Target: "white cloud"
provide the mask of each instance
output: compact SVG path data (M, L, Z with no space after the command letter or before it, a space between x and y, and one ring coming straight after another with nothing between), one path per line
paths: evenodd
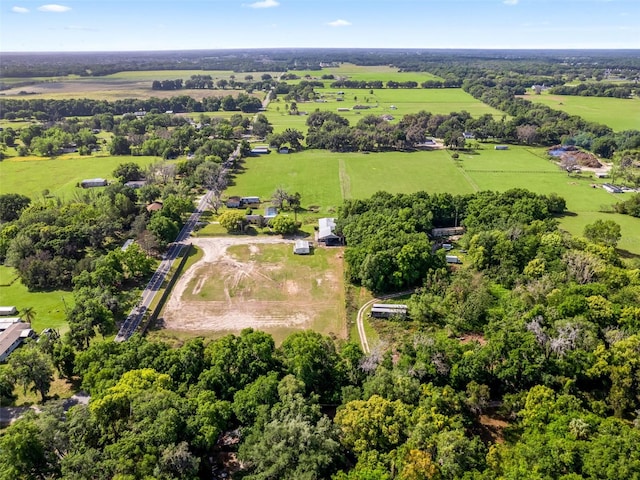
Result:
M29 9L24 7L15 6L10 10L15 13L24 14L29 13Z
M506 5L512 5L510 6L517 5L519 2L519 0L503 0L503 3Z
M346 20L341 19L337 19L337 20L330 22L327 25L334 27L343 27L350 26L353 24L352 23Z
M38 11L46 12L63 13L71 10L71 7L55 4L48 4L38 7Z
M280 4L278 1L274 0L262 0L249 4L248 6L252 8L270 8L279 6Z

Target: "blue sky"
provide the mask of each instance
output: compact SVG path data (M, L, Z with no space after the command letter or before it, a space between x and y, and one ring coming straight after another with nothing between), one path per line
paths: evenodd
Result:
M0 51L112 51L294 47L417 48L631 48L640 49L640 0L299 0L73 0L57 3L29 0L0 0Z

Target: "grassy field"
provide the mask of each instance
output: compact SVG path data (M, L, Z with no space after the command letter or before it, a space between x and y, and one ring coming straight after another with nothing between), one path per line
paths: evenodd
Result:
M254 79L259 80L262 74L267 72L235 73L231 71L176 70L163 70L159 71L128 71L97 77L82 77L77 75L32 79L38 82L31 85L21 86L3 91L4 97L29 99L38 98L55 99L78 98L87 98L112 101L127 98L147 98L154 97L165 98L180 95L188 95L198 99L211 96L237 95L241 90L223 90L213 89L168 91L156 90L151 90L151 83L155 80L189 79L193 75L211 75L214 82L223 79L229 81L234 75L237 82L244 82L245 75L253 75ZM21 79L7 78L2 81L8 84L23 82L28 79Z
M13 158L0 162L0 194L13 193L20 193L35 198L41 195L44 189L48 189L51 195L69 199L75 192L86 191L75 185L84 179L99 177L109 179L113 179L112 173L119 164L129 162L135 162L143 167L160 160L156 157L140 156L80 156L76 153L52 158L31 157Z
M322 96L321 101L315 102L301 102L297 104L299 111L310 114L317 110L336 112L348 119L353 126L363 117L370 114L377 115L390 114L397 122L404 115L424 110L436 114L447 114L464 110L476 117L486 114L490 114L500 118L503 113L477 100L461 89L375 89L371 94L369 90L355 89L331 89L327 88L315 90ZM289 102L279 98L269 104L267 115L276 132L289 128L294 128L306 132L307 128L305 124L308 116L302 115L289 115L287 106ZM350 108L356 105L363 105L371 107L365 110L351 110L344 112L338 112L337 108ZM338 92L344 92L344 101L337 101Z
M27 308L33 308L34 316L32 323L33 330L39 333L46 328L55 328L63 332L67 329L65 307L69 308L73 307L73 298L71 292L58 290L43 292L29 292L19 279L15 269L0 265L0 304L16 306L19 311L18 315Z
M348 63L344 63L336 67L323 68L322 70L308 70L294 71L290 72L302 77L308 75L313 78L326 82L328 84L335 80L321 80L321 76L332 74L336 79L339 77L357 81L367 81L380 80L386 83L389 80L401 82L402 81L415 81L419 83L429 80L439 80L441 78L426 72L399 72L397 68L382 65L378 66L361 66Z
M636 130L640 130L640 98L625 99L598 97L552 95L547 93L540 95L529 94L523 97L531 101L542 103L554 109L561 110L573 115L578 115L586 120L607 125L615 131Z
M365 198L380 190L396 193L424 190L430 193L443 193L462 194L480 190L503 191L512 188L526 188L542 194L557 193L566 199L568 209L573 215L562 218L561 224L572 233L581 234L585 225L597 219L613 218L611 214L603 213L612 205L631 194L614 195L593 186L602 183L587 172L569 177L547 158L544 149L512 146L506 151L496 151L491 144L481 144L481 149L470 152L461 152L459 160L453 161L448 152L441 150L408 153L394 152L365 154L361 153L336 153L313 150L287 155L270 154L266 156L248 158L245 163L245 171L235 179L235 184L226 191L228 195L259 196L266 202L278 187L301 194L303 207L320 206L319 215L333 215L344 198ZM619 247L640 255L640 219L616 215L615 220L623 227L623 238ZM302 214L301 219L305 221L306 215Z

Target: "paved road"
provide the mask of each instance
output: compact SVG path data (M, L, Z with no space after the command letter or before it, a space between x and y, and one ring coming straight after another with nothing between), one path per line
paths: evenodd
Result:
M119 342L129 339L136 331L149 308L156 294L160 289L175 260L180 257L182 250L189 244L188 240L192 232L199 221L201 215L206 208L213 194L212 190L208 190L206 194L200 200L196 209L191 215L189 219L183 227L175 241L170 247L159 266L142 293L141 300L136 307L134 307L123 323L115 339Z
M357 328L360 339L362 350L365 354L370 353L370 349L366 335L364 327L364 317L366 309L375 303L379 302L383 300L394 298L407 295L415 292L415 290L413 289L407 291L399 292L382 296L378 298L375 298L365 303L359 310L357 316Z

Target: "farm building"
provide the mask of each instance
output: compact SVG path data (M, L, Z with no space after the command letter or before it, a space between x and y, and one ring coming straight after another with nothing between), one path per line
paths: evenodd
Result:
M0 316L4 316L15 315L17 311L16 307L14 306L0 306Z
M88 179L82 180L79 185L83 188L90 188L107 186L108 183L106 179L100 178L96 178L92 179Z
M30 323L19 322L11 323L11 325L0 333L0 362L5 361L8 356L27 338L34 336L34 332L30 327Z
M268 146L257 146L251 149L251 154L256 155L269 154L270 152Z
M623 193L623 191L621 188L609 183L604 183L602 186L607 192L612 193Z
M278 151L279 154L289 154L290 152L288 147L281 147Z
M431 232L431 237L446 237L460 235L464 234L464 227L448 227L444 228L433 228Z
M495 151L496 150L508 150L508 145L498 145L494 146Z
M471 132L463 132L463 138L468 139L474 139L475 137L473 133Z
M226 203L226 207L229 208L240 208L242 203L241 198L238 196L232 196L227 199Z
M373 304L372 306L370 316L376 318L382 318L399 317L406 318L408 309L407 305L401 304Z
M595 177L598 178L607 178L608 176L609 175L605 172L595 172Z
M446 255L445 259L447 264L461 264L462 262L457 255Z
M444 243L443 242L442 247L445 251L448 251L452 249L453 247L453 245L448 243Z
M305 240L296 240L294 245L293 252L294 254L301 255L308 255L310 252L310 242L309 242Z
M318 241L325 243L326 246L333 246L341 244L341 240L339 236L334 233L335 227L335 218L319 218L318 235Z
M265 209L265 213L264 218L267 219L275 218L277 216L278 212L277 208L274 206L270 206Z
M0 321L0 333L4 331L10 327L12 325L16 323L19 323L23 320L19 317L3 317Z
M347 112L351 110L350 108L341 107L336 109L338 110L336 111L341 112Z
M240 206L247 205L253 205L260 204L261 202L259 197L255 196L249 196L245 197L241 197L240 202Z

